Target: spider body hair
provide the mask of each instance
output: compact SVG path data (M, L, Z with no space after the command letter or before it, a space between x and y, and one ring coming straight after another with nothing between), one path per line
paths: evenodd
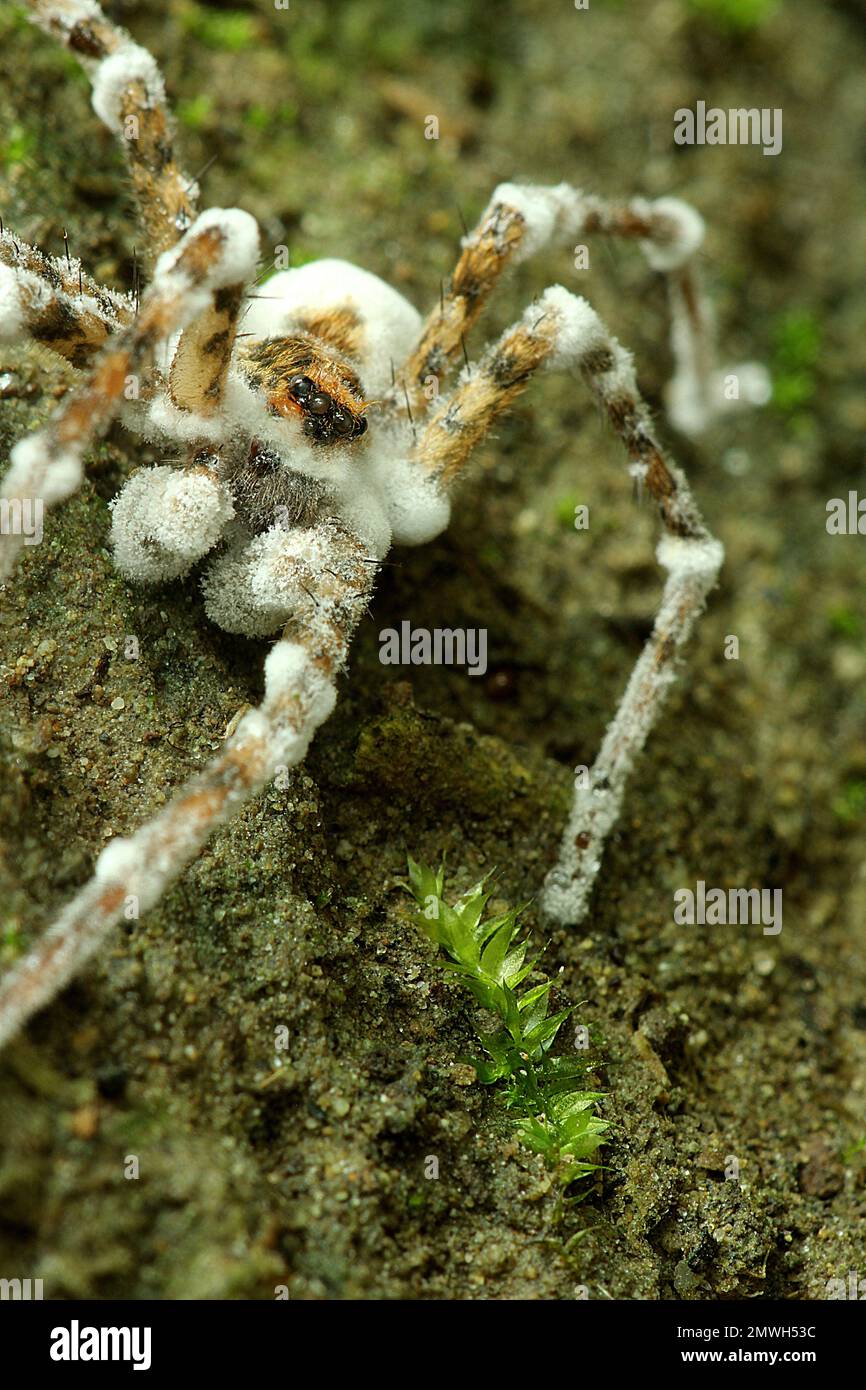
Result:
M279 454L259 440L254 440L247 451L239 455L234 462L231 458L225 463L224 476L231 494L236 517L251 536L260 534L273 526L275 518L284 526L312 526L325 510L328 493L326 485L302 474L285 468Z

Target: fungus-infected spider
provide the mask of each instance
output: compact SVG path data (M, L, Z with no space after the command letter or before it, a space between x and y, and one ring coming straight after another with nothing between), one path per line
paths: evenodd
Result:
M610 205L570 187L500 186L464 245L449 286L427 320L383 281L342 261L326 260L279 273L268 282L268 299L246 300L259 255L254 218L238 209L196 213L197 188L176 163L162 80L152 57L107 20L93 0L30 0L33 19L74 53L92 78L94 110L124 145L155 269L141 305L92 281L76 263L51 259L5 230L0 237L0 336L38 339L85 373L45 428L15 445L4 487L6 507L58 503L79 487L85 452L115 418L164 451L165 463L134 472L113 504L112 543L117 568L132 581L154 583L182 576L203 559L204 606L212 620L230 632L278 639L266 657L264 702L241 718L219 755L148 824L105 847L92 878L25 958L0 981L0 1043L55 994L96 947L134 894L142 911L155 903L215 830L282 768L300 762L316 729L330 714L353 632L369 601L378 567L391 545L433 540L448 524L451 494L480 440L541 369L575 367L625 448L631 472L658 505L664 530L656 555L667 574L659 615L603 742L588 787L577 789L559 861L547 879L543 903L552 919L575 923L585 909L607 836L619 813L628 774L674 678L675 661L718 574L723 549L707 532L682 474L666 461L637 388L631 360L585 301L559 286L550 289L441 395L433 391L460 361L463 340L507 268L552 244L596 233L638 240L652 267L668 276L676 370L669 403L680 427L696 429L721 400L721 375L710 370L706 316L691 262L703 234L700 217L675 199ZM8 578L22 537L5 525L0 540L0 577Z

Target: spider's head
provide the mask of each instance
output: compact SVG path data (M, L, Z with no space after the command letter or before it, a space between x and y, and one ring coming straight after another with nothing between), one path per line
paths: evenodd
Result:
M324 389L325 383L310 376L301 374L290 377L283 391L269 398L269 403L275 413L286 415L294 411L300 411L303 417L303 432L314 443L346 442L364 433L367 427L366 417L357 409L354 395L345 390L335 393ZM362 402L359 409L366 408Z
M329 344L309 333L301 333L296 336L267 338L242 351L240 365L248 382L263 398L270 414L296 423L305 438L313 445L347 445L361 437L367 429L366 411L368 407L360 380L350 361Z

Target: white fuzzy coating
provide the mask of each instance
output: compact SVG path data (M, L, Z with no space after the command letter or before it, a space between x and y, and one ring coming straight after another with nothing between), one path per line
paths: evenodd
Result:
M209 416L203 416L195 412L179 409L167 395L155 397L147 406L145 418L139 425L139 430L151 439L165 439L190 443L204 441L216 445L226 440L231 432L231 423L225 410L218 410Z
M600 865L604 844L620 817L628 777L677 677L674 655L689 638L723 560L723 546L711 537L685 538L665 534L655 552L668 575L652 638L647 642L633 670L615 716L609 724L587 786L575 784L571 812L563 835L558 862L546 879L541 905L546 915L561 924L577 924L585 914ZM659 634L664 634L664 646L660 651Z
M505 183L496 187L491 204L502 203L520 214L525 222L524 236L514 254L514 264L519 263L534 255L556 237L568 237L577 231L583 223L586 206L584 194L565 183L554 186L525 185Z
M232 746L241 747L248 741L267 742L270 735L270 725L267 718L260 709L250 709L243 716L235 729L231 739Z
M92 106L101 121L116 135L124 136L122 110L123 96L133 82L143 82L146 93L145 101L149 107L165 102L165 89L157 63L150 53L124 36L115 52L97 63L91 70L92 92Z
M552 350L545 363L550 369L557 369L577 363L582 356L599 347L609 345L610 338L598 314L585 299L572 293L559 284L547 289L536 303L524 312L524 323L541 328L545 316L551 315L557 325ZM544 323L544 332L548 331L548 325Z
M262 298L253 300L244 318L244 331L261 338L291 334L296 325L299 312L312 309L323 311L344 307L352 309L361 319L363 330L359 353L352 355L358 365L366 392L373 397L382 396L391 385L391 362L398 366L408 356L416 342L421 324L421 315L398 291L375 275L344 260L327 258L277 273L266 281L261 290Z
M438 483L407 457L404 440L398 435L391 440L383 439L382 446L372 458L370 474L383 500L390 527L393 543L411 546L425 544L443 532L450 522L451 503L447 494Z
M104 14L98 0L64 0L61 17L66 27L70 29L76 25L86 20L104 20ZM38 13L35 18L38 23L39 17Z
M772 397L772 378L766 367L759 362L749 362L714 370L703 383L695 371L686 360L682 358L680 368L669 383L664 397L669 418L676 428L688 437L697 438L719 415L766 405ZM727 394L728 382L732 376L738 381L739 393L735 398Z
M76 492L81 485L83 477L83 467L81 457L78 453L68 449L54 454L41 487L41 497L46 507L52 506L61 501L65 500Z
M309 652L301 643L285 639L275 644L265 661L265 699L262 708L267 712L272 705L281 703L294 692L303 690L306 697L305 739L308 743L313 732L330 717L336 702L336 692L332 682L311 664Z
M312 446L303 432L301 417L274 416L270 413L263 393L257 393L237 368L231 368L227 376L223 408L229 432L257 439L272 446L279 455L285 467L337 487L348 481L350 474L366 466L362 460L370 446L369 436L347 447L332 445L325 447Z
M61 450L51 456L50 464L46 466L47 451L51 451L51 444L43 434L35 434L20 440L13 448L10 455L10 466L3 483L4 496L38 496L47 507L74 494L80 485L82 477L82 465L80 455L72 449Z
M22 336L25 330L25 323L19 283L19 274L4 264L0 263L0 340L11 341Z
M233 504L227 491L217 478L201 473L187 473L164 465L138 471L129 479L111 504L112 516L111 539L116 567L125 576L138 582L153 583L175 578L183 574L218 542L233 515Z
M172 471L172 475L164 488L163 504L153 522L153 538L168 550L193 561L215 545L220 538L225 527L234 515L234 507L229 493L216 477L202 472Z
M113 291L106 291L102 304L86 292L72 294L65 291L54 292L48 283L35 273L19 266L9 266L0 261L0 340L13 340L27 334L27 317L49 307L53 301L77 316L93 316L100 320L107 320L113 328L119 324L124 310L132 311L134 307L132 299ZM65 269L73 281L82 264L72 257ZM106 308L105 298L110 302L110 308Z
M124 883L129 881L140 865L140 856L131 839L119 836L108 842L99 855L94 866L94 877L101 883Z
M355 490L366 487L365 475L369 457L377 447L370 435L345 446L333 444L323 448L312 445L303 432L301 417L272 415L268 408L264 392L257 392L237 368L230 368L227 376L222 409L213 419L214 438L222 429L226 438L245 435L269 445L278 453L285 468L326 483L348 499ZM153 420L171 428L171 417L168 411L153 411Z
M689 438L696 438L706 429L712 418L713 414L707 392L697 374L692 370L680 370L672 378L665 389L665 403L668 416L675 428Z
M275 526L251 539L242 532L231 546L210 563L202 581L205 609L210 619L226 631L252 637L264 637L273 634L297 612L314 613L315 607L303 586L305 577L321 558L322 540L316 532L305 530L286 530Z
M334 511L365 547L370 556L381 560L387 554L393 541L388 504L377 490L369 486L369 479L360 486L350 474L349 484L336 492Z
M283 627L291 617L300 622L313 650L325 650L332 644L336 611L333 598L335 557L332 528L321 525L310 528L283 529L279 525L252 537L237 525L228 547L209 564L202 581L206 613L224 630L252 637L267 637Z
M189 230L188 236L196 235L212 226L217 227L224 235L218 267L212 272L209 281L213 288L246 283L254 277L259 254L259 230L255 217L240 208L223 209L211 208L199 216Z
M709 589L720 571L724 560L724 549L723 544L710 536L698 539L665 534L658 543L656 553L657 562L672 575L680 577L691 576L701 578Z
M296 642L285 640L276 643L266 658L264 670L266 699L282 698L294 688L298 688L309 665L309 654L304 646Z
M178 244L164 252L157 260L154 273L154 281L177 276L177 262L188 244L203 232L215 226L223 235L219 255L204 277L204 285L211 290L238 284L245 284L254 277L258 255L259 237L258 226L254 217L239 208L224 209L212 208L197 217Z
M773 391L772 375L764 364L756 361L749 361L717 370L712 376L712 385L713 395L721 410L748 407L758 407L768 404L772 397ZM738 383L739 395L734 398L728 398L725 388L730 377L735 377Z
M661 223L661 229L650 238L639 242L651 268L660 272L669 273L678 269L692 257L702 244L705 233L705 223L700 214L688 204L678 198L660 198L641 207L654 224Z

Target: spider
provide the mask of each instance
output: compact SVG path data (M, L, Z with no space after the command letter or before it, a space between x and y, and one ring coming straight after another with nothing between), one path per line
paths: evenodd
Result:
M241 717L218 755L154 819L103 849L90 880L27 955L0 980L0 1044L52 998L97 947L132 897L142 912L155 903L217 828L282 769L300 763L316 730L331 714L353 631L369 603L377 570L392 545L429 542L448 526L453 488L490 428L542 369L575 368L624 447L631 473L658 506L663 532L656 555L666 574L661 606L586 784L577 786L558 861L548 876L541 901L550 920L577 923L586 907L608 834L618 818L628 775L675 677L676 660L720 572L722 546L708 532L681 471L667 461L637 387L632 361L586 301L558 285L549 289L473 363L460 367L464 340L507 268L549 247L595 233L635 240L668 283L675 369L668 405L679 427L696 433L746 371L725 376L712 369L708 315L693 265L704 229L699 215L675 198L612 204L568 186L501 185L463 246L446 292L426 319L387 283L341 260L324 260L275 274L266 298L247 299L259 255L257 223L241 209L196 211L198 189L177 164L164 87L156 62L90 0L30 0L31 18L78 57L92 80L94 110L123 144L154 269L141 303L97 284L77 262L50 258L4 229L0 235L0 337L30 337L52 348L85 374L45 427L14 446L3 492L6 517L28 504L50 507L72 494L82 480L84 454L115 418L162 450L165 462L133 472L112 505L111 539L116 567L132 581L149 585L184 576L202 561L205 611L228 632L276 640L265 660L265 699ZM23 536L5 524L0 535L0 578L9 578Z

